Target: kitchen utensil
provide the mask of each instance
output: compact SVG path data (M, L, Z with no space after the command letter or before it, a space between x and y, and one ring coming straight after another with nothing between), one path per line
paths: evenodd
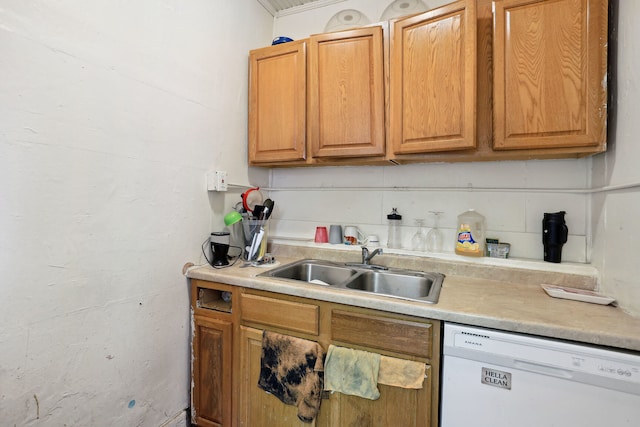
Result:
M340 244L343 242L343 238L342 227L341 225L330 225L329 234L329 243L334 244Z
M253 212L253 217L257 219L262 219L263 212L265 208L265 206L263 205L255 205L252 214Z
M248 260L252 260L258 251L258 249L261 245L264 234L264 228L260 227L260 231L256 234L254 235L252 243L249 251Z
M251 188L244 192L241 196L244 209L248 212L252 213L255 206L263 203L263 195L259 191L259 187L254 187L256 188Z
M260 220L265 220L265 222L268 215L269 215L270 211L268 207L265 207L259 217Z
M265 215L264 220L269 219L269 218L273 212L274 206L275 204L273 200L269 198L268 198L264 201L263 205L264 203L265 208L268 208L268 212L265 213Z
M224 220L225 226L229 227L241 221L242 219L242 215L238 212L234 210L226 215L225 214Z

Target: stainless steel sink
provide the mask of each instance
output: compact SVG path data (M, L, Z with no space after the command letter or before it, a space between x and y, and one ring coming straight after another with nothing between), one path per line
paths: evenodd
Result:
M277 278L301 281L319 284L336 285L343 283L358 273L355 269L347 267L344 265L318 260L303 260L276 268L261 274L259 276L273 277Z
M359 267L319 260L306 259L272 269L258 276L328 285L334 288L377 294L399 298L430 303L437 303L444 278L444 274L409 270L382 270Z
M347 288L396 297L415 300L421 300L431 302L437 302L437 300L444 276L438 273L430 273L401 270L395 270L379 271L375 270L362 272L345 284Z

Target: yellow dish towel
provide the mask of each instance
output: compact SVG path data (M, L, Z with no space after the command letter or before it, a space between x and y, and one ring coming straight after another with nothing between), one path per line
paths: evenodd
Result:
M411 389L422 389L424 380L426 368L425 363L406 360L385 356L381 356L377 383L382 384Z
M324 368L324 389L361 397L373 400L376 400L381 396L377 387L377 382L380 364L380 355L373 353L352 349L330 345L325 359Z

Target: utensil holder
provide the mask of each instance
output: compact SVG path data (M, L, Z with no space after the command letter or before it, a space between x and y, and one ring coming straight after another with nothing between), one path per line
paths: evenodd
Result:
M258 220L246 219L241 223L243 224L244 244L242 258L246 261L256 261L261 259L267 251L268 224L268 220Z

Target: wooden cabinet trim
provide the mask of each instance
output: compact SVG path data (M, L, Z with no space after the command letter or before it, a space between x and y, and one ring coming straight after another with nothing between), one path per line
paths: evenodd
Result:
M430 359L433 351L433 323L424 323L374 315L348 312L334 309L331 315L331 339L338 342L352 344ZM380 336L386 337L381 341Z
M246 293L241 295L241 317L243 322L253 322L268 326L277 327L318 336L319 332L319 309L318 305L288 301Z

